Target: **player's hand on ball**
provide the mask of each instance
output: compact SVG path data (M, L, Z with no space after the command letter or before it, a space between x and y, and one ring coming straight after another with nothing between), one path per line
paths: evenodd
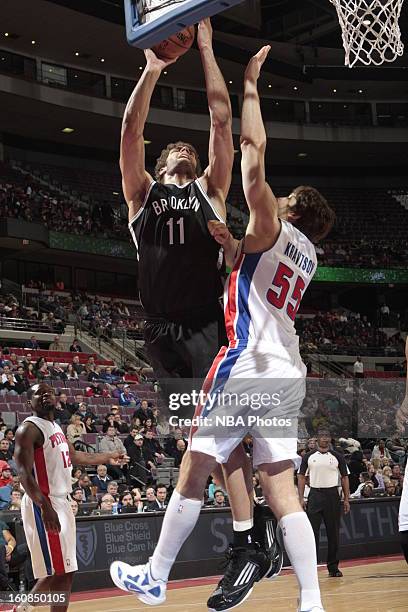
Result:
M256 81L259 77L261 69L271 48L271 45L266 45L259 50L257 54L252 57L246 69L245 74L245 80L254 80Z
M224 245L233 237L225 224L219 221L213 220L208 221L208 229L211 235L219 244Z
M122 466L128 463L129 463L130 457L125 454L117 452L114 452L110 454L109 463L112 465L118 465Z
M177 61L178 57L173 57L175 58L169 59L159 58L152 49L145 49L144 51L148 68L155 69L162 71L167 67Z
M200 49L207 46L212 47L212 38L213 32L211 22L209 17L199 22L198 26L197 37L197 44Z
M41 509L42 517L46 531L52 534L58 534L61 530L61 526L59 520L58 515L51 505L52 504L44 504Z

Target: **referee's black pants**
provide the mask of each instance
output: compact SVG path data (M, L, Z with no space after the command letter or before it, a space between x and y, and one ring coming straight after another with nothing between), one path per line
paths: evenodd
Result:
M316 489L312 487L310 490L307 505L307 514L313 529L315 538L317 555L319 559L319 535L321 522L323 519L326 529L328 542L327 565L329 572L333 572L338 569L339 559L339 536L341 512L341 502L337 487Z

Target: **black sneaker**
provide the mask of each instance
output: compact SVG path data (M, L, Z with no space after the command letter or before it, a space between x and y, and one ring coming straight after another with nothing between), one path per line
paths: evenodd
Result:
M245 547L236 547L230 546L227 554L225 574L208 600L207 605L210 611L215 612L219 612L229 610L238 606L248 598L253 589L254 584L260 580L267 572L270 566L270 561L264 551L260 548L258 544L250 544Z
M270 561L270 567L263 577L268 580L272 580L280 574L283 566L283 549L279 541L279 529L277 521L268 506L256 505L254 509L254 519L255 535L262 548Z

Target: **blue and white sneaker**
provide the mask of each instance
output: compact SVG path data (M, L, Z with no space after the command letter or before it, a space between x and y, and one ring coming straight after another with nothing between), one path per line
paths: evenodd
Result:
M138 599L144 603L150 605L158 605L164 603L166 599L166 594L167 582L153 579L150 570L150 559L147 564L143 565L132 566L120 561L113 562L110 566L110 574L112 579L116 586L122 590L135 594Z

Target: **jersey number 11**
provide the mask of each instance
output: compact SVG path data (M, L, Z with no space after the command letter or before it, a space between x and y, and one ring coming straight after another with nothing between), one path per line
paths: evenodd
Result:
M181 245L185 243L184 224L184 219L182 216L176 223L179 227L179 241L175 243ZM171 218L167 221L166 225L169 227L169 245L173 245L175 244L174 239L174 220L175 219Z

